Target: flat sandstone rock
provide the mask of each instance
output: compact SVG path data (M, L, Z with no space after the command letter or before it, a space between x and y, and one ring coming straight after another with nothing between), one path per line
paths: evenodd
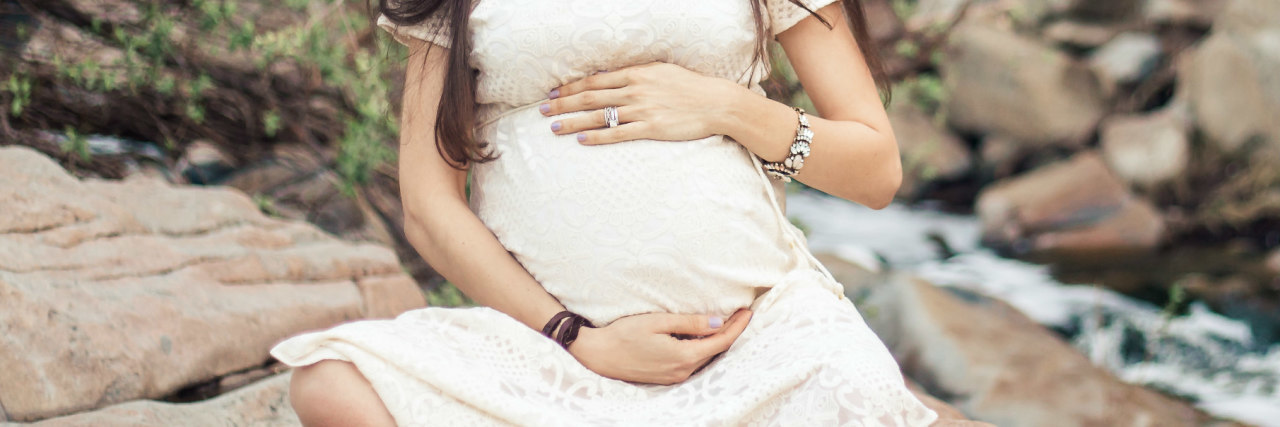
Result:
M144 177L115 182L75 179L44 155L23 147L0 147L0 367L0 421L33 421L99 408L130 400L160 398L190 385L262 366L269 360L268 350L277 342L296 333L365 317L388 317L426 304L414 281L403 272L393 251L383 246L347 243L304 223L279 220L263 215L249 197L230 189L176 187Z
M37 427L70 427L77 426L110 427L141 426L241 426L280 427L301 425L289 402L287 394L291 373L285 373L208 400L195 403L180 404L152 401L132 401L85 413L50 419L33 424Z

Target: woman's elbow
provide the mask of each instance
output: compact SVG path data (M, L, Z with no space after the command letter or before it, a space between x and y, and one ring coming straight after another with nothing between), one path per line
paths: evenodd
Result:
M896 195L897 184L893 184L891 192L890 189L878 190L877 193L868 198L864 205L872 209L877 210L883 209L890 205L894 199L895 193Z
M437 218L441 213L437 211L440 206L434 206L430 203L426 203L419 197L403 197L404 233L409 243L417 249L425 257L430 255L422 252L427 251L432 247L432 239L435 229L433 218Z
M876 177L872 180L875 184L871 186L865 205L876 210L883 209L892 203L903 181L903 174L901 160L897 148L896 142L891 136L886 144L890 149L886 149L883 158L885 159Z
M420 251L426 246L427 240L430 234L421 214L414 211L405 205L403 229L405 236L409 243Z
M887 173L883 175L874 177L868 181L850 182L840 191L831 194L843 199L855 202L875 210L883 209L891 204L901 183L901 173Z

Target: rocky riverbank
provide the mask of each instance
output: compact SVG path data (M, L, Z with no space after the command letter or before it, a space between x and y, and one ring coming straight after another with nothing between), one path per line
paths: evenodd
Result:
M1275 201L1280 185L1271 172L1280 158L1280 131L1271 119L1280 115L1280 88L1268 77L1280 59L1280 50L1269 41L1280 28L1280 7L1267 0L1176 1L959 1L919 1L915 18L923 20L938 12L965 13L936 60L940 89L935 97L909 84L899 92L909 103L894 105L895 129L903 136L903 151L914 172L902 195L908 198L945 197L963 189L978 189L956 201L973 208L987 223L984 241L990 245L1018 255L1146 251L1188 240L1243 237L1260 250L1280 244ZM1115 236L1108 228L1128 230L1131 235Z
M6 366L0 377L0 420L35 421L142 399L185 401L220 394L282 371L266 352L274 343L293 334L359 318L389 317L426 304L417 285L402 269L393 251L383 246L344 242L308 224L267 217L244 193L222 188L175 187L143 175L117 182L73 178L49 158L27 148L0 148L0 246L0 365ZM278 412L283 380L273 380L245 393L272 394L274 400L245 397L225 399L201 407L247 416L250 405L263 416ZM139 410L154 411L153 425L164 424L169 404L137 404L84 418L83 425L126 424ZM225 418L250 424L258 418Z
M983 224L975 216L947 214L895 205L880 212L813 192L792 193L788 205L793 219L810 227L809 244L841 281L869 323L893 350L904 370L934 395L942 396L979 420L1004 420L998 425L1121 425L1153 418L1150 414L1128 419L1118 413L1144 414L1168 404L1167 413L1174 417L1152 425L1207 425L1232 422L1208 420L1188 407L1193 405L1220 420L1232 420L1260 426L1274 425L1280 396L1280 344L1253 339L1248 322L1212 312L1201 302L1193 302L1186 314L1128 297L1091 282L1060 281L1049 274L1046 267L1001 257L980 245ZM1113 397L1103 404L1090 399L1100 394ZM1024 395L1039 397L1018 402ZM1093 409L1078 412L1076 405ZM1134 384L1148 389L1138 393Z
M907 29L955 21L945 46L932 58L935 66L905 79L891 111L908 175L899 200L977 215L982 221L982 243L1003 255L1049 264L1060 278L1097 283L1182 312L1192 300L1206 301L1217 312L1248 319L1260 343L1280 340L1280 271L1266 264L1280 253L1280 183L1280 86L1273 77L1280 64L1280 3L1267 0L971 1L907 1Z

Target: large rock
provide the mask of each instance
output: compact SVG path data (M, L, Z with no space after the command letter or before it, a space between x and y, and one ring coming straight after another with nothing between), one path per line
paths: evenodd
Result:
M1050 47L1011 32L964 23L954 29L949 39L948 53L941 69L948 94L946 108L950 124L959 129L979 133L1001 134L1034 146L1058 145L1079 146L1086 142L1105 110L1104 100L1097 79L1087 66Z
M1120 178L1133 185L1147 188L1167 182L1185 173L1190 159L1189 122L1177 109L1168 109L1159 112L1145 115L1115 116L1108 118L1101 126L1101 142L1103 155L1107 163Z
M904 25L902 21L895 12L890 0L871 0L862 2L865 15L869 24L868 33L875 40L890 40L900 36L904 30Z
M1140 386L1125 383L1091 362L1067 343L1007 304L970 291L938 288L922 280L905 276L898 276L871 289L860 290L867 293L866 304L876 308L876 315L866 317L870 325L885 342L907 375L915 379L933 395L946 396L950 402L972 418L1002 426L1204 426L1209 418L1186 403Z
M1230 0L1147 0L1143 15L1145 20L1159 24L1174 24L1203 26L1209 26Z
M300 422L291 406L287 395L291 373L286 373L215 398L197 403L181 404L153 401L133 401L89 412L51 419L33 425L41 427L64 427L83 426L87 427L164 426L299 426Z
M869 291L885 281L892 274L872 252L858 250L845 246L836 253L816 253L816 257L846 289L846 294L851 300L858 301L859 309L865 317L878 315L874 307L861 305ZM906 383L911 392L928 407L938 413L939 418L931 427L992 426L989 424L970 420L962 411L932 395L911 378L907 378Z
M1273 0L1235 0L1216 18L1213 33L1179 63L1181 93L1189 102L1197 124L1211 142L1226 153L1240 153L1252 142L1268 147L1273 155L1280 155L1280 104L1280 79L1276 78L1276 70L1280 69L1280 2Z
M267 158L229 175L222 184L238 189L268 204L265 209L281 217L308 221L329 232L348 240L373 242L393 247L396 243L387 227L367 201L358 194L351 196L342 193L343 179L336 173L329 169L318 153L300 146L281 145L275 148L273 154Z
M961 10L966 10L963 21L978 23L982 25L1003 27L1018 26L1036 26L1048 16L1062 10L1070 0L915 0L910 2L895 2L895 4L903 3L912 5L906 24L909 30L916 31L943 26L957 19Z
M1264 266L1271 272L1275 274L1280 278L1280 248L1272 250L1264 259Z
M237 162L227 149L205 140L197 140L187 145L183 151L183 154L174 167L183 182L198 185L205 185L216 184L237 167Z
M1060 20L1047 25L1043 30L1042 37L1051 42L1076 48L1092 49L1103 45L1120 33L1120 27L1110 23L1085 22L1069 20Z
M1136 32L1119 34L1094 52L1089 59L1089 64L1099 78L1105 93L1112 95L1118 87L1135 83L1147 77L1154 71L1162 53L1161 42L1154 35Z
M899 196L913 197L925 185L931 182L953 180L964 176L972 169L972 162L969 150L959 139L934 123L932 119L911 104L897 103L889 110L889 115L902 159L904 180L899 190Z
M232 173L221 183L252 195L264 205L265 210L281 217L308 221L346 240L372 242L394 247L402 263L417 280L427 285L442 279L420 256L404 236L404 217L394 170L385 175L381 171L373 176L372 182L347 195L343 190L343 179L330 168L317 152L301 145L276 145L270 155Z
M388 317L426 304L416 285L401 269L392 250L378 245L345 243L307 224L265 217L247 196L232 190L217 188L178 188L143 176L122 182L78 181L42 155L23 147L0 148L0 247L0 370L0 405L10 420L31 421L95 408L129 400L163 397L187 386L260 366L269 359L268 350L277 341L299 332L362 317Z
M980 142L979 157L981 161L981 168L985 177L1002 178L1012 175L1020 162L1027 154L1025 148L1016 141L1004 136L996 135L989 135Z
M907 17L907 23L909 27L916 28L924 28L933 25L943 24L951 22L957 15L960 11L962 6L966 3L965 0L918 0L914 5L911 11L911 16Z
M976 203L976 211L983 223L983 244L1027 256L1079 260L1108 260L1118 256L1149 252L1160 243L1165 231L1164 220L1151 204L1132 195L1125 186L1107 167L1097 153L1088 150L1066 161L1042 167L1024 175L1002 181L983 190Z

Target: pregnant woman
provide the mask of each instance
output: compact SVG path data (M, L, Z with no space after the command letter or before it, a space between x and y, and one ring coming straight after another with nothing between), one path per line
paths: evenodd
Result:
M403 0L381 5L378 25L410 47L403 102L400 173L408 239L439 272L484 307L419 309L390 320L358 321L288 339L271 350L274 357L295 368L290 401L307 425L799 425L920 426L938 418L908 391L896 363L784 215L784 181L794 179L833 195L879 209L889 203L902 178L896 144L880 99L864 17L857 0ZM817 110L814 116L768 99L758 84L767 74L766 40L780 42Z

